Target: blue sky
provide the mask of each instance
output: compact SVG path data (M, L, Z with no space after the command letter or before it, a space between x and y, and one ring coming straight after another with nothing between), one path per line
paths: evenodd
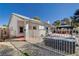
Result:
M1 3L3 4L0 4L0 25L7 24L8 24L8 22L10 18L11 13L16 13L26 16L33 18L35 16L39 16L40 17L42 21L48 21L49 19L50 23L52 23L56 20L60 20L66 17L74 16L73 15L76 9L79 9L79 4L75 3L77 4L65 4L67 3L63 4L57 4L59 3L55 4L54 3L50 4L37 4L39 3L35 4L31 3L26 4L28 3L24 4L20 3L22 4L18 3L20 4L16 3L18 4L7 4L9 3L5 4Z

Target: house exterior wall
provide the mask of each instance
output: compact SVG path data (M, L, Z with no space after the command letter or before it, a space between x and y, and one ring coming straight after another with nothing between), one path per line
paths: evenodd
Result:
M30 24L27 24L25 28L29 28L27 29L26 30L26 36L30 35L28 36L30 37L38 37L45 36L46 32L46 30L44 26L42 25L37 24L33 23L28 23ZM33 29L33 27L36 27L36 29Z
M32 35L34 35L38 37L42 36L40 35L45 35L45 29L44 25L31 23L31 25L30 25L32 29L33 33ZM33 28L34 25L37 29L35 31Z
M36 34L39 34L38 29L38 25L30 22L31 23L27 23L26 26L27 30L26 28L26 36L33 37L35 36L33 35L39 36ZM33 29L33 26L36 27L36 30ZM28 27L28 28L27 29L27 27Z
M42 36L42 35L45 36L46 32L45 26L33 23L29 24L26 24L25 27L26 31L25 32L25 40L32 43L39 43L43 41ZM34 31L33 26L37 27L36 31L35 29Z
M1 38L1 27L0 29L0 40Z
M27 23L25 26L25 39L28 39L29 35L29 25Z
M23 33L19 33L19 26L24 26L24 23L21 18L18 17L14 15L12 15L11 20L9 26L10 33L10 37L14 37L23 36L25 34Z
M12 15L10 21L11 19L9 26L10 33L10 37L14 37L17 36L18 32L16 31L18 31L17 26L17 20L18 18L14 15Z
M18 32L20 31L19 27L25 27L26 21L26 19L19 17L15 15L12 15L11 19L9 20L11 20L9 25L10 33L10 37L18 37L26 35L24 34L26 33L22 33Z
M41 25L39 25L39 35L41 36L45 36L46 34L46 30L45 26Z

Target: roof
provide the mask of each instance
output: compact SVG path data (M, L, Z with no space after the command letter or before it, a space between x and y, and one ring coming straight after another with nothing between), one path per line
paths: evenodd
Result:
M28 17L18 14L14 13L11 14L14 15L18 17L23 18L23 20L27 20L28 21L37 23L46 25L50 26L48 25L51 25L46 22L39 21ZM11 17L12 17L11 15L10 19L11 21ZM10 25L10 20L9 23Z
M25 16L15 13L12 13L12 15L16 15L15 16L23 18L29 20L33 20L35 19Z
M29 19L28 20L32 18L30 18L19 14L13 13L11 14L14 15L25 19Z

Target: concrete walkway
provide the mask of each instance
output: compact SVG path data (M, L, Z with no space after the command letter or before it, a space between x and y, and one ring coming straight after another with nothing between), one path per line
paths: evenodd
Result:
M5 47L1 47L0 50L0 56L21 56L23 54L19 52L21 51L19 51L9 42L0 42L0 45L6 46ZM5 48L6 47L8 48ZM1 48L2 48L2 49L1 50Z

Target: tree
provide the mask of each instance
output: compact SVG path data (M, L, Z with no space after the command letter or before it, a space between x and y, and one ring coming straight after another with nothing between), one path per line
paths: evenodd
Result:
M72 20L72 26L75 27L79 27L79 9L77 9L74 14L74 16L70 17Z
M71 15L70 17L71 21L71 26L75 27L74 26L74 19Z
M75 15L79 15L79 9L77 9L74 14Z
M64 24L69 25L71 25L71 19L67 18L65 18L62 20Z
M9 26L5 24L2 26L7 27Z
M36 16L32 19L39 20L41 19L37 16Z
M58 20L54 22L55 26L58 27L61 25L61 21L59 20Z

